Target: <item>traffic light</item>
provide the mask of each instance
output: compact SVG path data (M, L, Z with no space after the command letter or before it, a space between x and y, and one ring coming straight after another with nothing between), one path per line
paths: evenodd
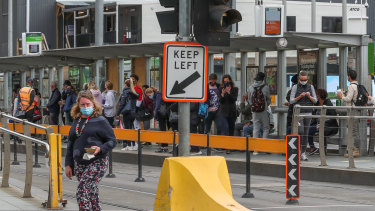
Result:
M157 18L159 22L159 24L161 28L161 34L174 34L178 33L178 29L179 13L179 0L159 0L161 6L168 8L174 8L174 10L164 11L160 12L156 12Z
M232 28L231 25L242 21L242 17L240 13L236 10L231 8L231 0L194 0L193 5L192 14L193 12L193 25L194 35L196 39L200 44L208 46L230 46L230 33Z

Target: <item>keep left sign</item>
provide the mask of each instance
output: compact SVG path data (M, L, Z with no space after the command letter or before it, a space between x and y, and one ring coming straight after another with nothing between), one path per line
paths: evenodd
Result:
M164 56L163 67L164 65L163 74L163 100L170 102L203 102L206 100L207 84L207 60L208 54L207 47L203 46L198 43L169 42L164 44Z

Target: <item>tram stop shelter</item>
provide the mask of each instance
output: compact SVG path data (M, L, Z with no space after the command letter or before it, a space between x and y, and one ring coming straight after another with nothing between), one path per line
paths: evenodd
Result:
M363 84L370 90L371 82L368 71L368 51L369 35L325 33L314 33L288 32L283 35L288 40L288 45L284 48L277 47L276 43L278 38L247 36L240 36L231 38L230 46L226 47L208 47L209 54L208 63L209 73L213 73L214 59L214 54L224 54L224 73L229 73L228 57L232 53L241 53L241 86L240 84L241 95L245 93L247 89L246 74L246 68L248 65L248 52L259 52L259 71L263 71L266 64L266 51L277 51L277 85L278 83L276 106L273 111L277 113L278 122L286 122L286 117L287 107L283 106L287 91L287 76L286 51L291 50L297 50L314 49L319 51L317 78L317 87L327 89L326 75L327 77L327 48L339 48L340 59L339 64L340 88L346 88L347 80L348 47L356 47L356 69L359 74L358 81ZM39 89L43 97L44 92L50 92L49 86L49 82L56 78L61 90L64 79L64 66L94 65L95 79L98 82L101 75L102 68L97 61L115 58L119 59L119 63L124 62L124 59L131 58L146 57L162 57L164 41L156 43L122 44L59 49L45 51L39 56L24 56L4 57L0 58L0 72L4 73L4 90L8 90L3 93L1 108L5 110L9 110L10 104L12 85L9 79L10 72L18 71L21 75L21 85L26 85L26 72L29 71L31 77L35 76L35 71L40 71L39 78L41 82L44 77L44 71L47 67L49 80L47 87L43 87L43 83L39 83ZM123 66L119 64L118 73L118 87L123 87L123 77L124 73ZM281 137L286 131L286 124L277 124L278 134Z

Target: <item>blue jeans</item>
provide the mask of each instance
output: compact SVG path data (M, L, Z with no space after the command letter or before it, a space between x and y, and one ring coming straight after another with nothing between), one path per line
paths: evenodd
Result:
M218 109L217 111L209 112L207 117L205 120L205 134L210 133L212 124L212 121L215 121L215 125L217 130L217 134L220 135L229 135L229 132L227 120L219 114L219 113Z
M246 125L243 127L244 137L252 137L253 135L253 124L249 125L248 126ZM259 137L262 137L263 135L263 126L261 126L259 133Z

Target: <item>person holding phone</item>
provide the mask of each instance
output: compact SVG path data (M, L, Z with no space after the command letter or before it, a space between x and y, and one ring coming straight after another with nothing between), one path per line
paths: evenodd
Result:
M77 101L73 107L71 113L71 115L74 119L69 135L65 163L65 174L70 180L74 176L76 176L79 183L77 189L76 196L79 208L79 210L101 210L99 199L98 185L105 174L108 164L108 152L116 146L116 138L112 128L106 118L101 115L102 111L101 107L90 91L81 91L79 93Z

